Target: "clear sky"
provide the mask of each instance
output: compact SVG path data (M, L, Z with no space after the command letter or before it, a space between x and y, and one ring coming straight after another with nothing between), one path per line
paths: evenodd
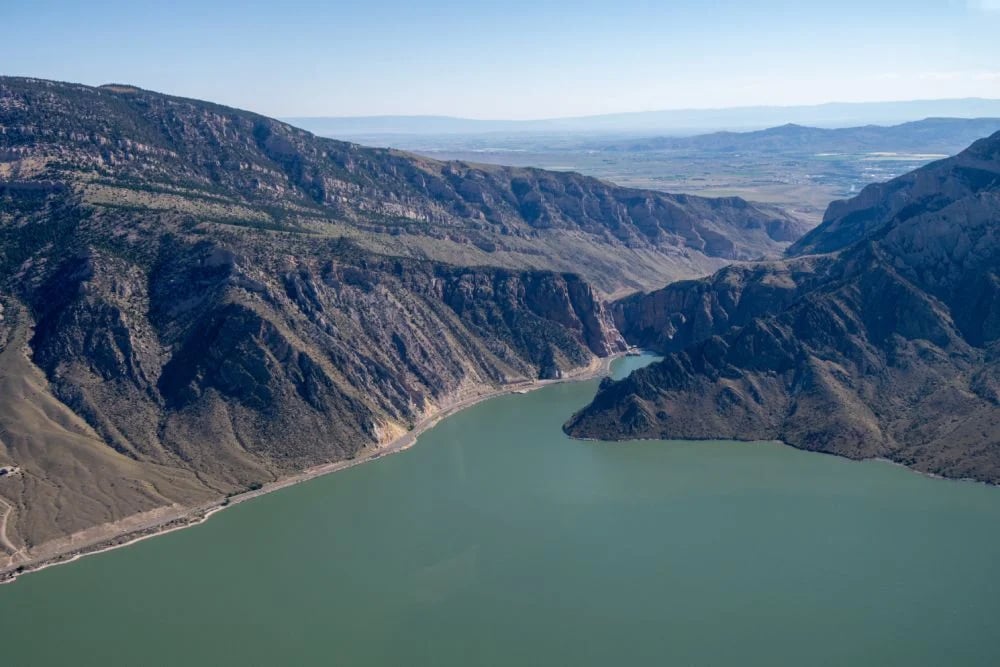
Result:
M347 2L174 0L170 2L118 1L0 0L0 73L90 83L121 82L170 93L212 100L276 116L410 114L439 114L483 118L534 118L659 109L977 96L1000 98L1000 0L841 0L836 2L575 0L531 1L370 0Z

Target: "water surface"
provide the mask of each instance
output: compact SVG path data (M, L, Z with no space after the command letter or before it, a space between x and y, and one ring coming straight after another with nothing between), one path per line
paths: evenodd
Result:
M889 464L852 462L769 443L691 442L600 443L571 441L560 432L561 423L595 393L596 381L494 399L446 419L408 451L271 494L222 512L205 524L31 575L0 589L0 661L5 665L639 665L997 665L1000 659L1000 488L925 478ZM620 374L645 360L632 358L619 362Z

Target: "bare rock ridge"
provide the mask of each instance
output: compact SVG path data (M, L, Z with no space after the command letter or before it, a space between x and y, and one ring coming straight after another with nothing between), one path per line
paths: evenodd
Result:
M119 86L101 88L17 78L0 78L1 178L7 189L73 187L88 205L188 212L198 220L348 237L370 251L464 264L576 272L606 293L661 285L670 280L709 273L728 261L775 256L807 229L802 222L777 209L736 198L712 199L623 188L574 173L436 161L399 152L321 138L281 122L236 109Z
M824 216L823 223L792 245L787 252L791 256L813 253L823 253L841 249L879 231L885 225L894 220L903 221L909 217L942 209L959 200L983 191L996 191L1000 177L1000 158L994 135L989 139L979 140L956 156L933 163L887 182L868 185L856 198L832 202Z
M135 515L205 502L321 464L355 457L394 438L451 404L512 382L557 377L624 348L623 342L602 295L705 273L731 260L777 255L804 230L800 222L776 209L734 198L715 200L626 189L575 174L440 162L318 137L253 113L118 85L99 88L30 79L0 78L0 466L19 471L0 479L0 497L10 509L3 544L14 544L22 561L45 543Z
M567 422L566 431L577 437L782 439L793 446L856 458L883 457L937 475L1000 482L1000 274L1000 137L1000 132L978 142L956 157L931 164L884 184L870 186L855 199L831 204L824 223L791 248L799 257L724 269L707 279L674 283L657 292L625 298L611 307L628 342L664 351L665 359L619 382L605 383L593 402Z

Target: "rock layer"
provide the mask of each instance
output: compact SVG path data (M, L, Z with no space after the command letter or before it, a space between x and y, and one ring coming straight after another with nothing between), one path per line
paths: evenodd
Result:
M807 229L802 222L777 209L736 198L713 199L623 188L577 174L433 160L395 151L321 138L278 121L235 109L119 86L98 88L0 76L0 182L7 191L71 187L82 193L86 203L107 208L188 212L195 220L348 237L371 251L464 264L576 272L603 291L611 293L706 274L728 261L776 256Z

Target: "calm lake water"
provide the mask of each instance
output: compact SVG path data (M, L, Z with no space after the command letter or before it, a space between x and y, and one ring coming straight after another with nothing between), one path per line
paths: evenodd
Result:
M29 576L0 589L0 664L11 665L618 665L1000 665L1000 488L928 479L889 464L852 462L769 443L691 442L598 443L568 440L559 425L594 394L596 381L494 399L441 422L411 450L235 506L205 524ZM631 358L618 363L619 375L646 360Z

